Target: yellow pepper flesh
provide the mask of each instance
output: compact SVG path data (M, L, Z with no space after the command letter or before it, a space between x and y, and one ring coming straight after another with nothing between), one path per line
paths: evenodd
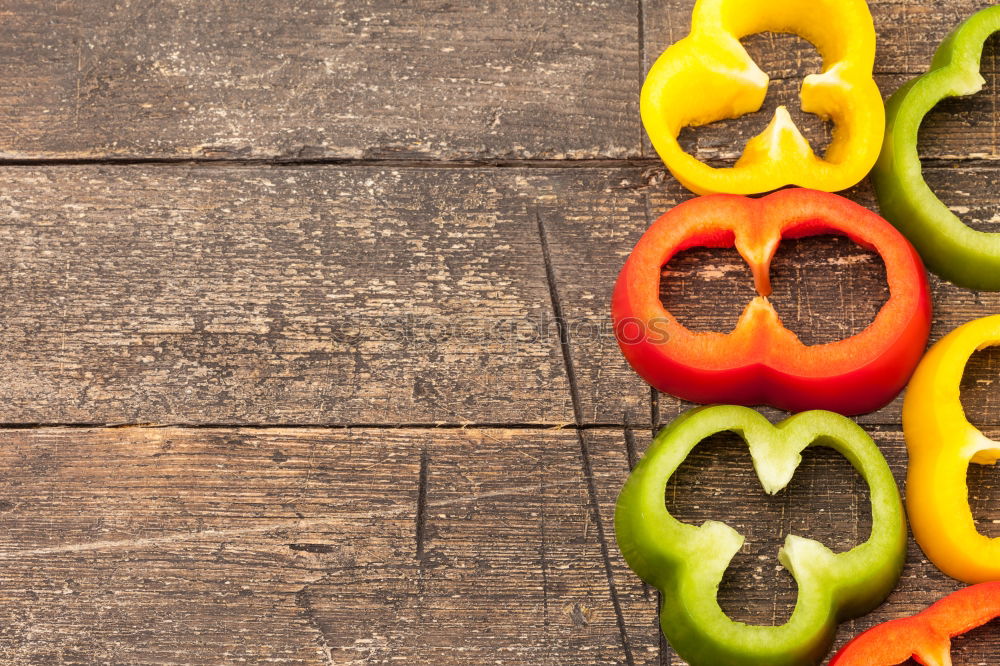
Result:
M907 508L915 538L929 559L946 574L971 584L1000 579L1000 538L989 538L978 532L968 500L967 472L969 463L995 464L1000 457L1000 443L988 438L967 420L960 399L960 384L967 361L974 351L1000 344L1000 314L970 322L953 331L933 346L921 362L909 384L903 406L903 428L909 454L907 485Z
M643 122L653 144L668 168L683 185L699 194L715 193L756 194L792 185L833 192L849 188L862 180L874 165L881 148L885 119L882 97L872 76L876 38L872 18L865 0L698 0L693 11L691 34L668 48L654 63L643 86L640 107ZM780 106L766 129L748 142L741 157L733 168L713 168L685 152L676 140L683 128L740 116L760 109L765 98L769 80L740 43L741 37L765 31L796 33L814 44L824 58L823 72L805 77L801 93L802 110L833 120L835 126L831 143L823 159L817 157L784 108Z

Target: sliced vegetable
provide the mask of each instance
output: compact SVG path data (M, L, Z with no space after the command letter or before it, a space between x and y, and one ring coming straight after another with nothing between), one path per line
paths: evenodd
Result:
M1000 290L1000 233L981 232L968 226L938 198L925 181L918 151L918 133L924 117L944 98L971 95L981 90L985 82L980 72L980 62L985 40L1000 29L1000 4L977 13L960 25L942 42L935 55L929 71L900 88L887 103L887 126L882 152L872 176L882 215L901 230L916 247L931 271L960 286L981 290Z
M868 612L887 596L899 578L906 550L906 526L899 492L887 463L870 437L849 419L833 413L817 411L798 414L774 426L751 408L732 406L717 406L690 410L661 431L627 481L617 501L615 525L618 544L629 566L644 580L662 591L661 627L674 650L692 666L785 666L818 664L831 646L838 621ZM796 579L799 594L789 622L777 627L749 625L731 620L718 605L717 589L730 562L745 539L727 524L710 520L698 527L678 521L666 509L664 498L667 481L695 447L707 437L726 430L736 432L747 442L758 478L767 494L777 493L789 483L801 461L801 451L809 446L827 446L845 456L869 486L873 520L870 539L849 551L836 554L815 540L789 534L777 557Z
M1000 615L1000 582L985 583L962 589L944 598L917 615L883 623L861 634L845 646L830 662L830 666L892 666L903 663L912 657L925 666L951 666L951 638L983 625Z
M932 562L946 574L968 583L1000 580L1000 538L988 538L977 530L968 499L967 471L970 463L995 464L1000 457L1000 443L988 438L967 420L960 398L960 384L966 363L974 351L1000 344L1000 314L970 322L951 332L933 346L919 365L909 384L904 401L902 420L909 456L907 483L907 504L915 539Z
M790 184L834 192L854 186L868 174L880 151L885 120L882 98L873 77L876 34L867 4L862 0L698 0L694 7L690 35L671 46L654 62L642 89L640 108L645 128L665 164L681 183L698 194L715 193L751 194L771 191ZM760 110L770 81L740 43L740 38L763 31L794 32L813 43L823 57L823 72L805 77L801 92L802 110L834 120L833 139L823 158L817 157L783 106L778 108L768 128L748 142L734 168L713 168L685 152L676 140L684 127L702 125Z
M656 389L698 403L766 404L790 411L825 409L853 415L878 409L892 400L901 391L924 351L930 328L931 306L926 276L918 255L901 234L879 216L837 195L802 189L786 189L757 200L728 194L696 198L673 208L654 223L637 244L619 276L612 300L612 315L620 347L632 367ZM770 292L769 265L781 239L828 233L845 234L858 244L877 251L885 264L890 297L871 325L853 337L822 345L806 346L784 326L767 298ZM759 295L748 304L732 333L693 332L682 326L660 301L661 268L677 253L693 246L726 247L734 245L752 269Z

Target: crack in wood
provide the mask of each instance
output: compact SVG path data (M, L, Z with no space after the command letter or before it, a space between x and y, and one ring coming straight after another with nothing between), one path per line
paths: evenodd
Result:
M27 423L0 423L0 430L86 429L91 430L136 429L232 430L347 430L359 429L410 430L562 430L619 429L625 424L613 421L582 423L547 422L422 422L400 423L360 422L332 423L287 422L269 423L237 422L229 423L97 423L75 422Z
M610 557L610 553L600 513L597 491L590 458L590 453L582 430L578 426L576 433L581 453L582 469L587 485L592 517L595 524L607 579L609 592L615 613L626 663L630 666L634 666L634 660L629 642L620 600L614 580ZM572 408L577 426L583 423L581 403L572 356L568 329L556 284L555 273L548 240L541 214L536 207L535 213L551 304L559 335L561 349L571 395Z
M650 421L620 420L582 423L452 422L378 423L372 422L344 423L209 423L115 424L93 423L12 423L0 424L0 430L114 430L118 429L167 430L233 430L242 432L265 431L304 431L379 430L393 431L424 430L545 430L618 431L627 425L633 429L650 428L654 436L664 425L659 414L659 393L652 389L650 402L652 415ZM876 412L865 416L861 423L867 428L899 428L899 418ZM973 423L981 429L1000 429L1000 422L987 418L981 418ZM974 414L975 402L968 413ZM281 463L280 454L275 462Z
M310 600L308 590L310 586L324 582L328 577L327 573L315 581L308 583L299 590L295 595L295 600L296 604L302 611L309 625L316 630L317 642L324 659L324 663L328 666L332 666L336 663L334 659L330 641L325 630L316 616Z
M417 560L422 563L424 559L424 545L426 533L427 500L429 469L429 455L426 449L421 453L418 480L418 491L416 505L415 533L416 547L415 555Z
M630 426L627 422L623 429L628 467L630 472L634 469L637 461L637 455L634 434L631 424Z
M664 634L660 628L660 617L663 599L662 598L662 593L657 590L656 599L657 627L657 631L659 642L659 658L658 662L660 666L670 666L672 660L671 653L671 649ZM650 385L650 404L651 438L654 440L659 433L661 426L659 399L660 394L658 390ZM647 221L649 210L647 204Z
M225 168L248 168L267 167L276 169L302 167L373 168L398 168L418 170L467 169L612 169L631 168L664 170L663 162L657 157L612 158L530 159L489 159L451 160L317 158L313 159L289 158L191 158L187 157L127 158L104 157L100 158L0 158L0 167L19 166L37 167L88 166L118 167L143 166ZM956 162L966 168L996 168L1000 157L977 155L950 154L943 156L930 156L922 158L924 169L953 169ZM707 157L700 160L710 166L728 166L727 159Z
M585 157L560 159L538 158L516 159L465 159L449 160L382 158L366 158L360 159L328 157L308 158L224 158L184 157L119 157L109 156L98 158L0 158L0 167L15 166L48 167L57 166L142 166L146 165L216 167L273 167L277 168L306 167L354 167L432 169L563 169L582 168L663 167L659 158L636 157L627 158Z
M639 71L638 90L643 86L646 73L645 22L645 0L637 0L637 37L639 61ZM645 155L646 151L646 146L645 131L642 123L638 123L640 155Z
M658 390L650 386L650 409L651 437L654 438L658 435L661 425L660 407L659 400L660 394Z
M288 543L287 546L291 551L304 552L315 554L327 554L336 552L337 548L334 546L329 544L309 543Z

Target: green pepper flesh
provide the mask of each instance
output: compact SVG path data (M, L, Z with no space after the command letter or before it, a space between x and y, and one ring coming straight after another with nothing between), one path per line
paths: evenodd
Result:
M662 591L661 628L676 652L693 666L772 666L818 664L830 648L839 621L866 613L880 603L894 587L902 569L906 547L906 524L898 488L886 461L870 437L858 426L841 415L822 411L803 412L775 425L750 408L733 406L697 407L679 417L658 435L623 487L616 506L615 525L618 543L627 563L641 578ZM843 455L869 485L873 519L871 538L847 552L835 553L815 540L788 534L778 559L791 572L798 586L798 599L789 621L781 626L756 626L733 621L721 610L716 596L725 571L745 539L727 524L710 520L698 527L678 521L667 512L664 495L669 478L701 440L723 431L734 431L747 442L757 475L766 493L773 494L787 486L801 461L801 451L812 445L831 447Z
M980 290L1000 291L1000 233L982 232L969 227L938 198L925 181L918 151L918 137L921 124L926 115L944 98L976 94L986 83L979 70L984 42L994 33L1000 31L1000 4L976 13L955 29L939 46L928 72L904 85L887 101L887 123L883 149L872 175L881 213L912 242L931 271L960 286Z

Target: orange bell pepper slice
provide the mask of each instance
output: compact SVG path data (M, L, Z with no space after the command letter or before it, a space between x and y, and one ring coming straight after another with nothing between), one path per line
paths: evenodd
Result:
M1000 443L989 439L966 419L960 398L960 383L968 358L977 350L1000 344L1000 314L970 322L951 332L933 346L917 367L909 384L904 401L902 419L909 456L907 483L907 505L915 539L932 562L947 575L969 583L1000 580L1000 537L991 539L978 532L968 501L967 472L970 463L995 464L1000 457Z

